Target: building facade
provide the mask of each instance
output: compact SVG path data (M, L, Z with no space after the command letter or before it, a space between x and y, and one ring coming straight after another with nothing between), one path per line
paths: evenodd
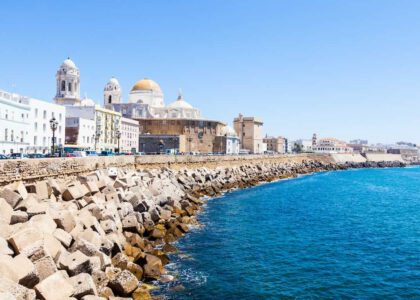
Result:
M283 137L272 137L266 136L263 140L263 141L267 146L267 151L271 151L275 153L278 153L283 154L287 152L286 143L286 139Z
M229 127L230 126L226 126L222 128L222 131L220 136L216 136L213 151L215 153L225 154L230 155L234 155L239 154L240 146L240 142L239 138L233 128Z
M139 125L138 121L127 118L122 117L121 120L121 125L120 134L121 132L120 141L120 152L127 153L135 153L139 151Z
M81 105L75 105L71 106L66 106L67 118L79 118L93 121L95 127L93 135L91 130L84 132L74 133L73 128L65 131L74 137L67 137L67 141L75 141L74 136L85 136L87 142L87 137L92 134L92 138L90 138L90 144L89 148L99 151L115 151L118 146L118 140L117 133L121 127L121 114L112 110L102 108L97 105L89 105L85 106ZM92 124L88 122L79 120L79 124ZM74 146L74 144L67 144L66 147ZM84 130L84 127L76 127L80 130ZM92 104L91 102L86 104Z
M51 127L50 122L53 118L57 123L57 127L54 133L55 142L54 143L55 147L62 148L65 142L65 120L66 110L63 106L32 98L28 98L28 103L30 107L30 119L31 127L29 140L31 145L28 148L28 153L48 153L52 150L53 138L53 133Z
M180 147L180 152L188 152L211 153L213 152L216 137L221 135L222 129L225 125L224 123L218 121L206 120L182 119L138 119L140 127L140 133L143 135L151 134L149 135L176 136L184 135L186 139L182 139L181 143L183 143Z
M22 153L26 153L27 147L29 146L31 125L30 122L30 108L21 96L0 90L0 154Z
M263 141L263 134L262 130L263 122L255 117L245 117L239 113L239 116L234 119L234 129L238 136L239 136L241 149L245 149L255 154L263 153L267 150L266 145Z
M321 139L317 139L317 142L315 147L313 147L313 151L317 153L349 153L353 152L353 149L347 145L344 141L341 141L335 138L319 138Z
M78 117L67 117L65 125L65 143L66 147L85 149L94 150L95 146L95 120Z
M54 118L57 123L57 127L54 133L54 144L58 147L62 146L64 142L65 132L65 107L48 102L17 94L0 91L0 140L1 145L0 152L5 154L16 153L48 153L52 150L53 138L53 133L51 128L50 121Z
M187 152L185 139L185 135L166 135L162 134L158 135L148 134L140 134L139 137L139 151L148 154L168 154L183 153Z

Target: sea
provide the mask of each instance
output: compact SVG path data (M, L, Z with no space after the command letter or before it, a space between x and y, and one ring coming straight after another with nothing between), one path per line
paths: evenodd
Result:
M420 299L420 167L368 169L322 172L235 191L207 201L203 211L198 217L201 224L176 243L179 252L171 256L172 261L167 267L169 274L175 276L175 281L161 285L155 292L165 299Z

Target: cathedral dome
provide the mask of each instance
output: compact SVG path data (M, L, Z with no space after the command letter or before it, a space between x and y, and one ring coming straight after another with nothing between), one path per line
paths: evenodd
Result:
M69 58L68 58L62 63L61 68L65 67L66 68L78 69L77 68L74 62Z
M223 135L230 136L237 136L236 132L235 131L232 127L228 126L224 126L221 131L222 136Z
M157 92L161 92L161 89L159 85L154 81L146 78L136 82L134 86L132 87L131 91L138 91L149 90Z
M179 93L177 100L168 105L168 108L173 109L177 108L186 109L193 109L193 106L186 102L183 97L181 93Z
M93 99L87 98L85 97L82 101L81 99L80 106L95 106L96 104Z

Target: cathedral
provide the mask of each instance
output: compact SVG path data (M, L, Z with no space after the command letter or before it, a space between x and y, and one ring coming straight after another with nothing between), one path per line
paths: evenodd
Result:
M142 79L135 83L130 92L128 98L128 103L121 103L121 89L118 81L113 77L106 85L104 89L104 104L106 107L122 113L124 117L136 119L153 119L157 118L162 119L200 119L200 111L185 101L181 92L179 92L178 98L167 106L165 106L164 99L164 95L159 85L154 81L150 79Z

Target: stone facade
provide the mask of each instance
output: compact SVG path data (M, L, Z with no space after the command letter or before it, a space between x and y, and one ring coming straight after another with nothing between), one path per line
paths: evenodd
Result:
M145 135L139 135L139 151L148 154L163 154L176 152L181 153L186 152L185 145L185 135L153 135L147 134Z
M245 117L239 113L239 116L234 119L234 129L239 137L241 144L241 149L245 149L251 152L257 154L266 152L266 145L263 141L263 135L262 131L263 121L255 117Z
M142 134L163 135L165 136L170 135L180 136L181 135L185 136L184 144L180 145L180 149L185 149L185 151L179 151L182 152L212 153L215 146L216 137L221 135L222 128L226 125L218 121L187 119L138 119L140 127L140 131Z

